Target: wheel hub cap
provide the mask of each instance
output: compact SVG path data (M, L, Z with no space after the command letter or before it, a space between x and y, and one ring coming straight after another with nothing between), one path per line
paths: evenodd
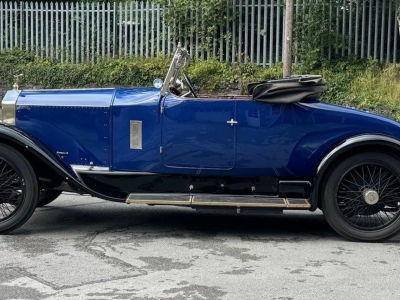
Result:
M363 192L363 198L366 203L370 205L372 205L376 204L379 200L379 194L375 191L371 189L365 189Z

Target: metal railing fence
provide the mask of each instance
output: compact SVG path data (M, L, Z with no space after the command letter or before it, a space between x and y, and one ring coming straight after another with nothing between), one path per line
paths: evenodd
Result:
M123 56L141 56L150 57L159 54L165 55L171 53L178 39L189 48L192 56L204 58L214 56L222 61L237 62L250 62L265 66L282 61L285 9L283 0L227 0L226 23L218 31L212 43L212 48L205 52L201 39L195 32L200 20L191 19L191 27L195 28L193 36L184 38L174 37L171 28L166 25L163 19L163 8L149 1L86 3L50 2L22 2L0 1L0 50L18 48L34 51L38 57L55 59L64 62L82 63L90 61L94 62L100 56L111 58ZM339 48L338 43L326 44L321 47L321 55L329 59L334 57L352 55L359 57L372 57L382 62L387 61L397 62L399 57L398 28L396 17L397 0L372 0L368 1L348 0L333 0L325 2L323 23L344 40ZM295 0L295 20L305 14L311 5L315 5L320 0Z

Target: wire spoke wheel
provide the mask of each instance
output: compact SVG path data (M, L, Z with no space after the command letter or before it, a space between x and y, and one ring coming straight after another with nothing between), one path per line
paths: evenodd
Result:
M400 181L398 177L394 172L387 168L377 164L362 164L357 166L345 173L340 182L337 193L337 207L343 218L346 222L357 228L364 230L378 230L383 228L399 217L400 213L399 207L400 201Z
M9 232L19 227L27 221L34 211L36 207L38 196L38 187L36 175L26 158L19 152L9 146L0 144L0 233Z
M24 199L25 189L24 179L23 181L21 174L16 170L4 159L0 158L0 221L8 218L12 216L18 209Z
M400 230L400 162L398 158L390 154L375 152L366 152L347 157L336 164L332 169L325 181L323 186L324 192L322 199L322 209L328 222L334 230L349 240L374 242L383 241L397 234Z

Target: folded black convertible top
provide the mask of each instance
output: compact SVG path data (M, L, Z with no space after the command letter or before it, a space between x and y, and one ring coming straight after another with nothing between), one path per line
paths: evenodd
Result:
M249 95L252 95L254 101L280 103L287 103L298 102L307 99L317 99L326 89L326 82L320 75L296 75L284 79L274 80L252 83L247 86Z

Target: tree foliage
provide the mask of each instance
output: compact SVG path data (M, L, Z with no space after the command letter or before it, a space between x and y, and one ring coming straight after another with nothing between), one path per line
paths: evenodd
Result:
M399 4L396 10L396 14L397 22L399 29L399 35L400 33L400 7Z
M227 1L225 0L155 0L155 3L162 5L164 8L164 19L167 25L171 27L174 36L177 41L187 40L196 35L199 40L200 49L207 51L207 50L211 49L213 38L222 38L222 32L218 31L226 25Z
M335 20L329 17L329 10L344 9L341 2L337 1L331 3L328 1L318 1L304 8L302 12L299 15L294 25L294 37L295 53L303 64L309 65L311 68L319 66L328 52L338 48L342 48L346 46L347 37L337 33L336 28Z

